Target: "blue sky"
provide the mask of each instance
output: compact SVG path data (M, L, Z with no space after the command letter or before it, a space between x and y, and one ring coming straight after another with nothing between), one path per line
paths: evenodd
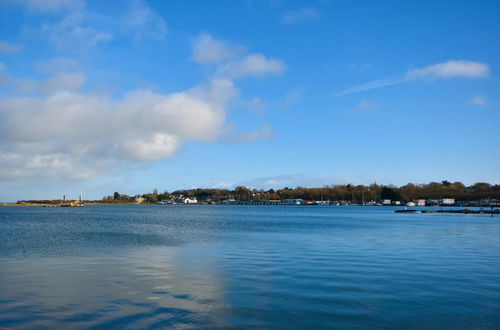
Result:
M402 185L408 182L451 181L500 183L500 123L498 68L500 64L500 3L496 1L357 1L353 0L309 1L134 1L108 2L86 0L7 0L0 2L0 201L71 196L83 192L87 198L100 198L115 191L129 194L197 187L233 187L240 184L258 188L278 188L286 186L317 186L348 183L367 184L373 182Z

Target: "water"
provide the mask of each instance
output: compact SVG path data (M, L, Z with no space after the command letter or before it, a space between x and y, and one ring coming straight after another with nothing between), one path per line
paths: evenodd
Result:
M323 328L500 329L500 216L438 214L394 214L392 208L377 207L215 206L131 206L90 206L79 208L0 207L0 327L19 329L55 329L230 328Z

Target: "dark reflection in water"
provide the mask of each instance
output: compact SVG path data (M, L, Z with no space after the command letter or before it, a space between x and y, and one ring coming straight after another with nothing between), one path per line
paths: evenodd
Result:
M392 208L343 207L211 206L90 206L83 208L0 208L0 327L44 329L92 328L109 329L175 328L371 328L500 329L500 217L454 215L394 214Z

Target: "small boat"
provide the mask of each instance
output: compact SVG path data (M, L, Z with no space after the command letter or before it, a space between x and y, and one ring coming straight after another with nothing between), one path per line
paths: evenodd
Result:
M401 209L399 210L395 210L395 213L413 213L417 212L417 210L411 209Z

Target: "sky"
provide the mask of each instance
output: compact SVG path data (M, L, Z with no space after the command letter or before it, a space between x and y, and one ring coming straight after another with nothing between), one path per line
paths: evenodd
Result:
M446 180L451 181L500 183L500 72L500 1L400 1L316 0L304 1L256 0L182 1L124 0L119 2L90 0L0 0L0 201L59 198L63 196L99 199L116 191L130 195L187 188L232 188L241 185L259 189L340 184L404 184Z

